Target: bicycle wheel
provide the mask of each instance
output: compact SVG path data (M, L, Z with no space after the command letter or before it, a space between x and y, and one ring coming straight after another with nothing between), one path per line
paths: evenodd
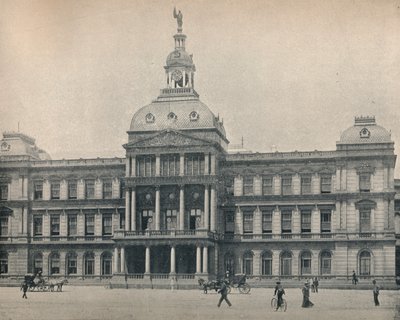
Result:
M276 310L277 302L277 298L273 297L271 300L271 308L274 310Z
M281 311L282 309L285 313L287 309L287 303L285 299L282 299Z
M242 293L247 294L249 293L251 288L250 287L247 283L243 284L239 286L239 291Z

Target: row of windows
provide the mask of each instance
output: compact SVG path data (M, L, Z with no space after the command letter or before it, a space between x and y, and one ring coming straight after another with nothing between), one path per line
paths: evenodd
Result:
M66 255L65 261L61 261L59 252L54 252L49 255L48 266L48 275L56 275L60 274L60 270L61 263L65 263L65 275L77 275L78 260L78 256L75 252L71 252ZM82 271L83 275L95 275L95 256L93 252L88 252L84 254L83 259ZM104 252L101 256L101 266L100 275L112 275L112 254L109 252ZM44 271L43 261L43 257L42 253L36 253L33 257L33 270L34 274Z
M84 195L86 199L95 199L95 179L85 179L84 182ZM67 199L78 199L77 186L78 184L76 180L68 180L67 183ZM111 199L113 187L111 179L107 179L102 181L102 199ZM60 199L60 181L50 181L50 198L55 200ZM34 181L34 192L33 196L35 200L43 200L43 181ZM120 182L120 191L119 197L122 198L124 197L124 184L122 180Z
M192 176L195 175L205 175L205 155L201 153L196 153L194 154L186 154L184 158L184 174ZM173 154L169 155L160 155L160 176L178 176L180 173L180 167L182 166L179 154ZM156 176L156 155L147 155L145 156L138 156L136 159L136 175L138 176L145 177ZM211 158L209 157L209 162L211 161ZM210 164L208 162L209 168Z
M292 210L282 210L280 215L281 225L281 233L292 233ZM327 232L331 232L331 210L325 209L321 209L320 214L321 221L320 228L321 233ZM300 210L301 228L301 233L311 233L311 210ZM273 211L271 210L269 211L263 211L261 216L262 222L262 233L272 233L272 221ZM254 220L254 216L253 212L243 212L243 233L253 233L253 229L254 225L253 220ZM234 212L227 212L225 220L225 233L234 233Z
M324 251L320 253L319 264L319 274L324 275L330 275L332 272L332 257L330 251ZM305 251L300 255L299 259L300 275L312 275L312 265L313 261L311 252ZM293 275L292 268L292 253L287 251L281 253L280 258L280 275L285 276L289 276ZM359 275L371 275L371 255L369 251L362 251L359 255ZM269 276L273 275L272 261L273 263L272 253L267 251L261 254L261 275L265 275ZM254 256L252 252L248 251L242 257L242 268L241 272L248 275L253 275L253 260ZM235 273L235 257L231 254L227 254L225 257L225 270L233 274Z
M280 191L282 195L289 195L293 194L292 175L283 175L281 178L281 189ZM371 173L359 173L359 188L360 192L370 192L371 188ZM312 194L312 181L311 175L302 175L300 178L300 194ZM263 176L262 179L262 195L270 195L274 194L273 176ZM321 175L320 180L320 193L332 193L332 175ZM254 177L247 176L243 178L243 195L254 195ZM233 187L233 179L228 183L228 187Z
M68 214L67 217L67 236L78 236L77 219L77 214ZM89 215L85 215L85 236L95 236L95 215ZM50 236L60 236L60 215L50 215ZM34 215L33 220L33 236L43 236L43 219L42 215ZM112 235L112 215L102 215L102 235Z

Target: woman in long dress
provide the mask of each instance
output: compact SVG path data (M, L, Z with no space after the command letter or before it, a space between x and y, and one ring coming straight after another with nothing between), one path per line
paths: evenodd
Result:
M304 287L302 289L303 296L303 300L302 307L307 308L312 307L314 304L309 300L310 294L310 287L308 282L307 281L304 285Z

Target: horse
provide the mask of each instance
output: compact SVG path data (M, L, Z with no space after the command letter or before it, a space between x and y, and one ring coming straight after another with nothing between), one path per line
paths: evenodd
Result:
M63 285L68 283L68 280L66 279L64 279L55 283L50 283L49 287L50 291L54 292L55 287L57 292L62 292L62 289Z

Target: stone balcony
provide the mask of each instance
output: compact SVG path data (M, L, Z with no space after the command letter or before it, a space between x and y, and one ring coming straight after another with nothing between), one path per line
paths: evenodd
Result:
M214 232L207 230L157 230L135 231L130 231L118 230L114 232L114 240L131 239L136 239L140 240L145 239L202 239L208 239L213 240L218 239L218 234Z

